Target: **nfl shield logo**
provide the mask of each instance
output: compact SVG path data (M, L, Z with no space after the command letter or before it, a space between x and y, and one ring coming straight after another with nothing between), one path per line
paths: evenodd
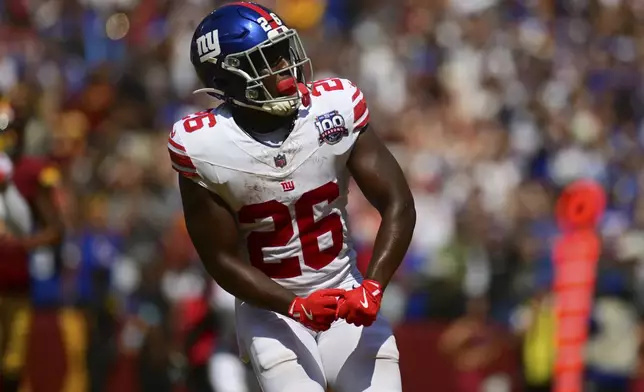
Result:
M274 162L276 167L278 168L282 168L286 166L287 162L286 158L284 154L278 154L278 155L274 157Z

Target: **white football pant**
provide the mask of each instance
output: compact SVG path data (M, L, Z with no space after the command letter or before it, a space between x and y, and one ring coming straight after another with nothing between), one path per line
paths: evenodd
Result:
M242 357L250 360L263 392L324 392L329 388L334 392L402 392L399 365L399 354L391 328L387 320L381 314L371 327L358 327L348 324L343 320L336 321L328 331L317 333L305 327L301 324L285 316L238 302L236 311L237 331Z

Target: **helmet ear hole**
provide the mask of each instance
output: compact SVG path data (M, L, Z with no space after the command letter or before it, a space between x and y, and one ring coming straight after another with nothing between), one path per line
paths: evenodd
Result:
M258 90L256 89L248 89L246 92L246 98L253 100L256 100L260 98L260 94Z
M247 91L247 87L248 83L246 79L238 75L233 74L227 71L222 71L228 73L227 78L217 79L217 84L220 89L228 92L231 97L237 100L244 100L250 98L245 95Z

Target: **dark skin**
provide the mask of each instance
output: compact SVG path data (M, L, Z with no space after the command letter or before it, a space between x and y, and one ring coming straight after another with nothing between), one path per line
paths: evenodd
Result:
M382 219L375 241L372 257L365 278L374 280L386 287L401 263L406 253L411 241L416 221L416 213L413 197L402 170L393 156L374 132L370 130L363 133L355 144L347 165L358 186L372 206L377 209Z
M222 288L241 300L255 306L287 315L289 307L296 295L275 282L258 269L244 262L238 247L240 234L233 211L221 198L189 179L179 175L179 183L187 229L194 245L206 269ZM416 214L412 195L401 168L395 159L373 131L366 131L359 137L347 162L348 168L362 192L369 201L380 213L382 220L375 242L372 259L365 278L375 280L386 287L406 254L415 226ZM292 127L295 116L280 117L245 108L233 107L233 118L242 129L258 132L269 132L282 127ZM264 83L271 94L277 96L277 84L285 78L289 78L291 74L276 74L265 79ZM283 69L289 63L282 59L273 69ZM218 228L217 235L213 235L213 228Z
M179 183L187 229L195 247L208 272L224 289L236 297L255 306L286 315L295 294L276 283L259 270L243 261L238 248L240 232L236 222L234 213L221 198L189 179L179 175ZM402 261L411 240L416 217L412 195L399 165L374 132L368 130L358 138L347 164L358 185L371 204L381 213L382 222L376 238L372 259L366 277L377 281L386 286ZM217 235L213 235L213 227L218 228Z
M287 314L289 306L295 297L293 293L276 283L258 269L244 262L238 248L240 233L236 222L234 213L221 198L186 177L179 175L179 184L184 213L184 217L189 235L207 271L222 288L236 297L257 307L271 310L283 314ZM217 232L213 233L213 228L217 228Z
M243 129L248 132L268 133L279 129L288 128L292 128L297 114L296 112L293 115L284 117L278 116L248 108L233 106L232 113L236 123ZM277 89L277 84L281 81L292 78L290 73L286 72L281 74L275 74L267 77L264 81L266 87L270 94L275 97L280 95ZM284 69L289 64L285 59L281 58L272 69L277 70Z
M232 107L232 114L235 121L241 128L248 132L267 133L283 128L292 129L296 115L281 117L268 114L252 109L240 107Z

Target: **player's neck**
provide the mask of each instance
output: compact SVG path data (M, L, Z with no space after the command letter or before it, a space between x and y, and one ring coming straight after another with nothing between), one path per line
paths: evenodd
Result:
M292 127L296 114L289 116L278 116L252 109L234 106L232 109L232 114L237 125L247 132L268 133L280 129Z

